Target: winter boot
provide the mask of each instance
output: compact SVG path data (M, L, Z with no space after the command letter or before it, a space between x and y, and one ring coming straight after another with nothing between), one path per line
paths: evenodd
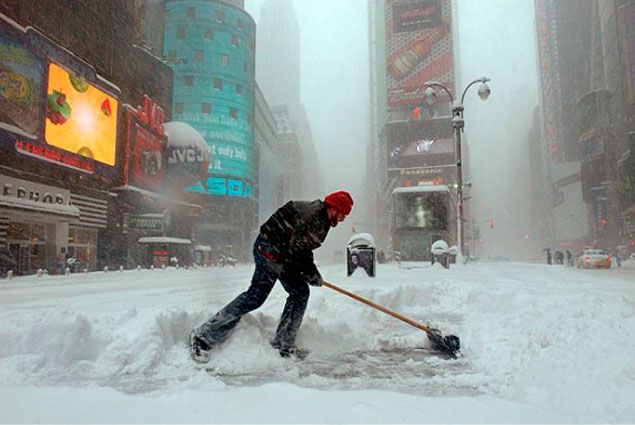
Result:
M191 356L193 360L199 363L207 363L209 360L211 347L202 339L193 333L190 336L190 342Z
M304 360L308 355L310 351L308 349L304 349L293 346L294 347L280 348L279 353L281 357L288 358L292 357L296 358L300 360Z

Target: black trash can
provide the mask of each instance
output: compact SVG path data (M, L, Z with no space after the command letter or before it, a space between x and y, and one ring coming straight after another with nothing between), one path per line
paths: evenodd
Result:
M449 268L450 260L449 248L446 242L442 240L437 240L432 244L431 248L432 260L432 265L436 262L440 263L445 269Z
M346 247L347 263L347 276L351 276L359 266L365 270L369 277L375 277L376 273L376 251L374 239L369 233L356 233L349 240Z

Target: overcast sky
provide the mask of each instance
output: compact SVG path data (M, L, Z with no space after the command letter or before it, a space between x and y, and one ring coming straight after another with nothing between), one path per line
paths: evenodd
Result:
M461 89L472 80L484 75L491 78L492 95L487 102L481 102L476 93L477 85L466 95L465 114L466 124L465 135L472 157L472 163L475 210L491 255L502 255L508 251L524 253L530 250L527 244L528 202L524 185L528 184L526 135L531 121L531 111L538 102L534 25L533 0L458 0L459 27L458 32L460 50L456 58L462 73ZM369 90L367 0L292 0L300 31L301 57L301 98L309 117L316 147L323 171L327 191L343 188L349 189L356 199L360 199L365 167L365 147L368 140ZM260 6L265 0L246 0L245 9L258 21ZM496 227L490 231L484 223L490 218L495 218Z

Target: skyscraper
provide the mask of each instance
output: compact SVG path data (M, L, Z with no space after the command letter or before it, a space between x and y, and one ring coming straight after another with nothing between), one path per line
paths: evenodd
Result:
M256 79L265 97L270 105L286 104L291 105L296 105L300 103L300 38L298 26L291 0L268 0L262 5L257 26L256 73Z
M284 197L313 197L321 192L321 176L319 171L317 154L314 146L309 117L301 101L300 57L301 55L300 34L298 25L291 0L268 0L262 5L257 25L256 58L256 80L268 104L275 110L284 110L286 115L291 120L294 131L294 137L299 147L299 154L301 159L291 164L298 169L287 169L288 178L295 176L302 176L302 181L296 182L296 189L286 193ZM311 164L301 170L302 164ZM288 140L288 133L284 138Z

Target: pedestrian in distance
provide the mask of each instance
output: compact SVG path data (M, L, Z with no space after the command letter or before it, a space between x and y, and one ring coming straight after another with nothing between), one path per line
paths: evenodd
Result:
M551 250L550 248L546 248L547 258L547 264L551 265L552 263L552 257Z
M327 195L324 200L304 201L290 201L280 208L261 225L259 234L254 242L253 251L255 270L249 287L207 321L194 329L190 334L191 354L194 361L203 362L209 361L209 352L225 340L244 315L260 307L269 295L276 281L279 279L288 296L274 337L270 344L283 357L305 358L309 351L296 347L295 340L309 299L309 285L321 287L322 279L314 261L313 251L322 245L331 227L336 227L351 211L354 201L347 191L339 191Z
M567 265L568 266L573 266L573 259L572 254L570 250L566 250L565 255L566 253Z
M8 247L5 244L0 247L0 277L5 278L9 271L15 269L17 263Z
M621 258L619 249L616 248L614 251L614 256L616 263L617 267L621 267Z

